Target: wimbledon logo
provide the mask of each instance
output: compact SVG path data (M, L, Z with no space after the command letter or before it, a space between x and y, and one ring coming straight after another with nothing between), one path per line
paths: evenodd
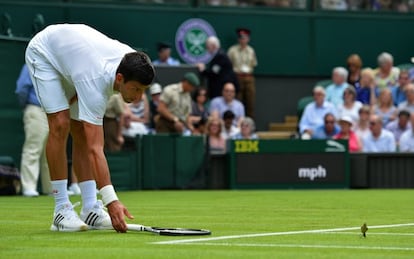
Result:
M181 24L176 33L175 42L177 51L180 56L185 62L190 64L199 63L207 63L211 60L211 55L207 51L205 46L205 42L208 37L217 35L215 31L209 23L202 19L195 18L187 20L182 24Z

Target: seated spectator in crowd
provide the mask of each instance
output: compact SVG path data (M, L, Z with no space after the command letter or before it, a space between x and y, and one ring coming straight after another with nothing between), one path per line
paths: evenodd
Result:
M148 128L149 120L149 107L148 100L145 94L143 94L141 99L133 102L127 105L128 108L125 113L123 126L122 131L123 136L134 138L137 134L138 135L148 134L149 130Z
M206 131L206 125L208 121L208 117L202 117L197 123L193 124L193 132L192 130L191 134L196 136L205 135Z
M198 124L199 123L201 119L207 120L208 116L209 118L208 105L207 92L205 88L197 88L194 92L192 96L192 111L190 115L190 122L194 125Z
M398 79L398 83L396 87L392 88L392 93L394 104L394 105L398 107L399 104L405 101L406 101L406 91L405 93L406 87L409 83L410 85L410 76L408 70L402 70L399 75Z
M239 126L241 121L245 116L245 109L243 105L240 101L235 98L236 91L235 86L231 83L226 83L223 87L222 96L219 96L212 99L210 103L210 115L221 119L225 111L230 110L234 113L235 117L233 123L235 126Z
M373 109L373 113L381 117L382 119L382 125L385 126L390 122L397 118L398 109L394 106L391 91L389 88L383 88L380 92L377 102L377 106L376 104Z
M180 65L180 64L179 60L175 59L176 58L171 57L171 46L169 43L163 42L161 42L157 44L158 58L152 62L155 65L163 65L176 66Z
M348 140L348 144L349 152L358 152L362 150L362 144L359 138L356 133L352 130L353 123L354 123L353 119L349 116L347 115L343 115L339 120L340 130L341 131L332 138L337 139L346 139Z
M399 144L399 141L401 136L406 130L411 129L411 124L409 123L410 119L410 112L409 112L405 110L401 110L398 114L398 118L395 120L387 124L385 128L391 132L393 133L398 148Z
M396 152L396 144L395 139L392 133L388 130L384 129L382 124L383 120L377 115L374 114L370 116L370 134L366 137L362 139L363 152Z
M379 55L377 60L378 64L378 68L374 70L376 85L380 90L389 87L387 88L392 88L396 86L397 84L399 73L399 69L396 67L394 67L394 62L393 57L390 53L384 52Z
M252 118L248 117L246 117L242 119L240 127L240 131L239 133L235 135L233 139L258 139L258 137L255 132L255 123Z
M189 115L191 114L192 102L190 93L195 90L195 88L199 86L200 82L196 74L189 72L187 72L179 83L169 85L164 88L160 98L157 110L159 114L159 117L156 121L156 133L178 133L183 134L186 130L193 131L193 127L191 123L189 123Z
M359 118L359 110L363 105L362 103L356 100L356 92L353 86L348 86L345 90L343 96L344 101L343 104L338 107L338 111L337 113L339 118L343 117L344 116L348 116L352 118L353 122L353 124L356 124Z
M223 123L223 127L221 133L223 138L227 139L231 139L240 132L240 128L235 126L233 123L235 117L234 113L230 110L228 110L224 112L222 117Z
M410 116L410 121L411 129L408 130L403 133L400 138L399 145L399 151L402 152L414 152L414 116L413 112Z
M331 113L327 113L324 117L324 124L316 128L312 135L312 139L329 139L333 137L334 135L338 134L340 129L336 122L336 120L335 116Z
M306 105L303 113L299 123L299 132L302 138L308 139L312 136L315 129L324 124L324 116L328 113L333 113L336 117L336 110L332 103L325 100L325 89L321 86L316 86L313 90L313 95L314 101Z
M222 137L221 132L223 125L223 124L220 118L214 117L210 117L207 122L206 129L206 135L208 136L208 140L210 153L217 154L222 154L226 152L226 139Z
M353 127L355 132L361 141L364 137L365 137L370 133L369 122L370 117L371 113L371 108L367 105L365 105L361 107L359 111L359 119L357 123Z
M375 84L374 71L370 68L366 68L361 71L361 76L360 81L355 83L355 89L357 93L357 97L356 99L362 103L368 105L373 106L376 104L378 92L378 89Z
M104 145L105 151L115 152L121 150L124 143L124 139L122 133L122 128L124 116L124 113L127 108L125 103L122 97L119 93L115 93L109 98L104 116L103 122L104 136Z
M357 54L351 54L347 59L347 67L349 72L347 82L349 84L355 86L355 84L359 82L360 81L362 65L362 61L359 55Z
M150 88L151 99L149 103L150 113L150 128L152 131L155 130L155 121L158 115L158 111L157 111L159 100L160 102L160 96L162 92L162 88L160 84L156 83L155 83L151 85Z
M330 102L336 107L338 107L343 104L343 94L345 90L348 86L347 80L348 76L348 71L343 67L337 67L333 69L332 74L332 79L333 83L327 86L326 91L326 100Z
M414 84L413 84L409 83L411 84L406 85L405 90L406 97L407 99L398 105L398 109L401 110L406 110L410 112L410 113L414 113Z

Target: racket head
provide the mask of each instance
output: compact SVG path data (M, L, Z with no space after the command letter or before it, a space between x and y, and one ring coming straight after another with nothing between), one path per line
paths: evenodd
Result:
M210 230L202 229L198 229L178 228L172 228L154 227L150 227L154 230L160 235L171 236L196 236L207 235L211 235L211 231Z

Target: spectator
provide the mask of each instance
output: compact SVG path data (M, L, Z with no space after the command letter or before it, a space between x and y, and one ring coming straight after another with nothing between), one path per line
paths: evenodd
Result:
M122 98L121 94L117 93L110 96L106 109L103 122L104 134L104 147L105 151L115 152L121 150L124 140L122 133L124 114L126 108L126 104Z
M155 121L158 115L158 111L157 110L160 99L160 96L162 92L162 88L160 84L156 83L153 83L150 87L150 89L151 99L149 103L150 111L150 125L151 131L155 129Z
M410 113L414 113L414 84L413 84L409 83L411 84L406 85L405 90L406 97L407 99L398 105L398 109L401 110L406 110L410 112Z
M362 61L359 55L357 54L351 54L347 59L347 67L349 72L347 80L347 83L353 85L353 86L360 81L362 64Z
M217 154L222 154L226 152L226 139L222 137L221 132L223 125L223 124L220 118L212 117L210 117L207 123L206 129L206 133L208 137L209 149L210 153Z
M399 146L399 141L401 136L406 130L411 129L411 124L409 123L410 117L410 112L409 112L405 110L401 110L398 114L398 119L395 120L386 125L386 129L390 131L394 135L397 147Z
M373 113L381 117L382 119L382 125L384 126L395 119L397 115L398 110L397 109L394 105L393 103L391 91L389 88L385 88L381 90L378 99L377 104L373 109Z
M207 77L208 89L207 89L209 96L210 100L216 97L221 95L223 87L225 83L229 82L233 83L237 93L239 89L238 81L235 73L234 73L232 64L229 58L225 52L220 48L220 42L218 38L214 36L210 36L206 42L206 46L207 50L213 57L208 65L202 64L201 63L197 64L198 68L203 76Z
M395 88L394 86L392 89L392 93L394 104L394 105L398 107L398 105L405 101L406 101L406 94L405 90L406 86L410 83L410 76L408 70L402 70L399 74L398 81L398 83Z
M371 108L369 106L365 105L361 107L359 111L359 118L358 122L354 125L354 130L357 135L361 141L364 137L366 137L370 132L369 125L369 121L371 112Z
M255 80L253 73L254 69L257 65L257 59L255 51L249 44L250 40L250 30L245 28L237 29L238 40L238 44L231 46L228 51L228 55L232 63L234 70L236 73L240 88L237 97L243 104L246 110L246 115L254 119L254 113L256 93Z
M192 111L190 117L190 121L193 125L194 126L198 126L200 121L202 120L206 121L209 116L208 106L209 104L207 97L207 92L205 88L199 88L194 91L194 92L192 96Z
M362 145L360 140L356 133L352 130L352 127L354 122L352 118L350 116L344 115L339 120L340 130L341 131L332 138L337 139L347 139L348 141L348 148L349 152L358 152L362 150Z
M231 83L226 83L223 88L222 95L211 100L210 107L210 114L215 117L220 118L222 117L225 111L230 110L235 114L235 118L233 124L238 127L241 121L245 116L245 112L243 104L239 100L235 99L235 86Z
M374 71L370 68L366 68L361 71L361 76L360 81L355 83L355 89L357 93L357 97L356 100L360 101L362 104L367 105L374 106L376 103L376 97L378 93L378 89L375 84Z
M191 123L189 123L189 115L191 114L192 104L190 93L194 90L195 87L199 86L200 82L196 74L189 72L184 75L184 76L181 82L166 86L163 90L157 110L160 116L156 122L156 133L184 133L185 130L193 131L193 127Z
M42 193L47 194L51 194L52 190L50 182L49 169L46 157L46 143L49 131L46 114L42 109L34 89L27 66L23 65L19 76L17 80L15 93L17 94L19 105L24 109L23 114L23 118L25 138L22 150L21 165L20 167L22 190L23 195L27 197L34 197L39 196L38 187L38 180L40 175L42 189Z
M235 114L230 110L228 110L224 112L222 116L223 123L223 127L221 133L223 138L227 139L231 139L237 134L240 132L240 128L235 126L233 123L233 122L235 118Z
M377 115L374 114L370 116L370 134L362 140L363 152L396 152L396 147L395 138L391 132L383 128L383 120Z
M135 141L134 140L137 135L143 135L148 134L149 130L148 128L149 118L149 107L148 100L145 94L143 94L141 99L128 104L124 117L122 131L122 135L128 138L125 140L133 141L130 144L134 145Z
M338 133L340 129L336 122L335 116L331 113L327 113L324 117L324 124L316 128L313 134L312 135L312 139L329 139L331 138Z
M258 137L255 132L255 124L253 120L249 117L246 117L242 119L239 133L235 135L233 139L258 139Z
M343 94L345 90L348 86L347 80L348 76L348 72L345 68L341 67L337 67L333 69L332 74L332 79L333 83L327 86L326 91L326 97L327 101L331 102L335 107L340 107L343 103Z
M359 118L359 110L363 105L362 103L356 100L356 92L353 86L350 86L345 89L343 96L344 101L342 105L338 108L338 117L341 118L344 116L349 116L353 120L352 124L356 124Z
M154 60L153 63L155 65L161 65L176 66L180 65L180 64L179 60L175 59L172 57L171 56L171 46L169 43L163 42L157 43L158 59Z
M391 88L396 86L398 81L399 69L393 65L394 63L393 56L386 52L384 52L379 55L377 60L378 64L378 68L374 71L375 77L376 85L380 90L387 87Z
M410 121L411 129L409 130L407 130L401 135L399 145L399 151L402 152L414 152L414 116L413 112L410 116Z
M327 113L331 113L336 115L336 110L332 103L325 100L325 89L321 86L316 86L313 90L313 95L314 101L308 104L305 108L302 116L299 123L299 130L302 138L310 138L316 128L324 124L323 118Z

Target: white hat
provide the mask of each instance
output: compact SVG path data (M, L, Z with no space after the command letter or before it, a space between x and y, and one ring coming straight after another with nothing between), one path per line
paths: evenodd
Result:
M150 89L150 93L151 95L158 94L162 92L162 88L160 84L156 83L155 83L151 85Z
M353 122L353 121L351 117L346 115L342 116L339 120L340 123L342 121L350 123L352 126Z

